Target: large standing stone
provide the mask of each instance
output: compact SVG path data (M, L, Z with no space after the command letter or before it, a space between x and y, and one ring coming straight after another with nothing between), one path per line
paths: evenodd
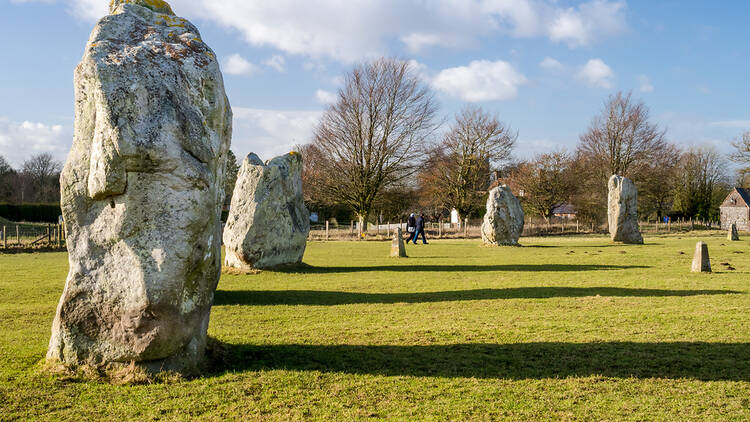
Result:
M708 246L705 242L697 242L696 249L694 255L692 266L692 272L705 272L709 273L712 272L709 255Z
M490 191L486 206L486 211L481 229L482 238L485 244L492 245L507 245L516 246L523 231L524 223L524 213L519 200L515 197L507 186L499 186Z
M740 241L739 236L736 224L734 224L734 223L730 225L728 232L727 240L732 241Z
M220 221L226 156L230 146L232 114L216 57L191 23L174 15L169 5L160 0L112 0L109 15L100 20L91 34L82 60L75 72L75 133L72 148L61 176L61 203L66 229L70 269L53 325L47 358L71 366L86 364L100 367L133 362L148 370L193 371L204 355L209 316L221 267Z
M402 230L399 226L396 231L395 237L393 238L391 248L390 257L405 258L407 257L404 242Z
M620 176L615 175L610 178L608 186L609 187L608 204L608 215L609 229L612 241L630 244L643 244L643 239L639 230L639 226L637 210L637 189L630 179Z
M302 167L302 157L299 153L293 152L273 159L265 164L256 154L249 154L244 160L239 173L232 200L230 211L223 235L226 251L225 265L232 267L246 269L267 269L282 265L301 263L303 257L309 230L309 214L304 204L301 175Z

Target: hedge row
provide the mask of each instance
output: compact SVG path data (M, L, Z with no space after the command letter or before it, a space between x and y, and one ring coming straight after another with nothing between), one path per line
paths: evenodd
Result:
M52 223L56 224L61 213L61 209L59 204L24 204L20 205L8 204L0 204L0 217L4 218L11 221L20 222L35 222Z

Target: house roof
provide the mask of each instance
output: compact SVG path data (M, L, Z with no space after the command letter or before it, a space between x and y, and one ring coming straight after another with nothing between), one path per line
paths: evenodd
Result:
M729 199L734 193L736 191L738 195L744 203L746 207L750 208L750 192L748 189L742 188L735 188L727 197L722 205L722 207L726 206Z
M737 191L747 206L748 205L750 208L750 193L747 189L741 188L736 188Z
M576 214L576 211L572 204L567 203L557 207L553 210L553 214Z

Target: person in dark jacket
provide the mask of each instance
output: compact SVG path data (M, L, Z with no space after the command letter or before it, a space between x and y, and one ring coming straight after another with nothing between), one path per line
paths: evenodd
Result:
M410 243L408 242L414 240L415 244L416 244L415 236L417 231L416 230L416 221L415 214L411 213L407 220L407 231L408 235L406 243Z
M420 214L416 219L415 224L415 234L413 240L414 244L417 245L417 239L421 233L423 244L427 244L424 227L424 215Z

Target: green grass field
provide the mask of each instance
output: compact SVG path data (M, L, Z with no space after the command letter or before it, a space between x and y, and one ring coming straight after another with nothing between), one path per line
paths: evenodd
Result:
M611 245L606 238L523 238L524 248L484 248L476 241L438 241L408 248L410 259L388 259L388 242L309 243L303 269L254 275L222 275L208 333L220 342L225 358L202 378L140 385L113 385L102 382L60 379L40 372L54 314L68 268L65 253L0 255L0 420L181 420L195 418L206 420L345 420L368 419L437 420L750 420L750 242L729 242L717 234L712 237L651 237L644 246ZM708 240L715 272L709 275L689 273L693 250L698 240Z

